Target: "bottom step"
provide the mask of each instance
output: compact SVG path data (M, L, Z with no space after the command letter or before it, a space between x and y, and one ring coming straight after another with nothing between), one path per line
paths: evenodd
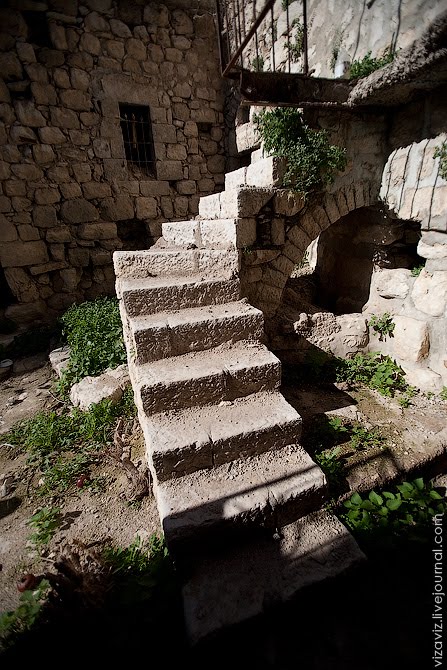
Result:
M312 584L338 575L365 558L354 539L344 525L332 514L326 511L318 511L282 528L280 538L261 539L228 548L226 552L195 558L193 574L183 589L183 597L186 627L191 643L195 643L209 634L259 615L270 605L287 601L301 589Z

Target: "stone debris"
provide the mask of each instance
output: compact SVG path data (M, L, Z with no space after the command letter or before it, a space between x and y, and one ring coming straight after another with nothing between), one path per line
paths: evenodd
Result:
M122 398L124 390L130 382L128 372L127 365L124 364L114 369L108 369L100 375L95 377L88 376L72 386L70 393L70 399L73 405L77 406L82 410L87 410L91 404L95 404L107 399L116 404Z

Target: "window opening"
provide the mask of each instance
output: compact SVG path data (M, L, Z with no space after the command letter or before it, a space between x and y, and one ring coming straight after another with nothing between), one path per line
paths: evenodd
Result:
M150 110L148 106L121 104L119 105L120 117L120 123L123 137L126 159L133 164L138 166L148 174L152 176L156 177L156 168L154 146L150 114Z

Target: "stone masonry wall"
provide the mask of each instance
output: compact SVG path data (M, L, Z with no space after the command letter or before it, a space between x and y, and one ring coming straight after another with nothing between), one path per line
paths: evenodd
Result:
M117 0L57 0L36 3L10 0L8 8L0 8L0 265L17 303L9 306L5 315L17 322L53 317L73 302L114 292L113 249L149 247L161 234L162 221L191 218L197 213L199 196L219 190L224 178L223 97L211 0L152 2ZM156 179L126 160L119 116L119 102L150 107L156 163Z

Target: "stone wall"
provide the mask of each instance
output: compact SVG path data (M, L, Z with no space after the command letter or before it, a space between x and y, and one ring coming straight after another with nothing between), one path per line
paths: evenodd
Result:
M17 303L7 308L6 315L17 322L53 317L73 302L115 291L111 253L118 248L146 248L161 235L161 221L192 218L197 212L199 196L220 189L224 179L223 97L211 0L152 2L121 0L55 0L36 3L9 0L9 8L0 11L0 265ZM120 122L119 103L148 106L150 110L156 163L156 178L126 159Z

